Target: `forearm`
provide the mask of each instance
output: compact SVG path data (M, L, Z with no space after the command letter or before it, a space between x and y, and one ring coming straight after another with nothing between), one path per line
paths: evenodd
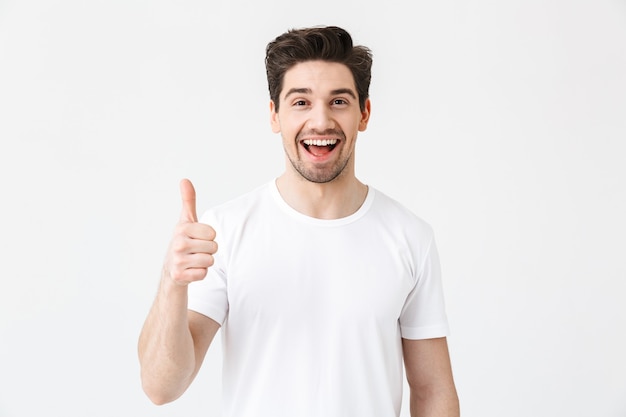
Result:
M187 287L174 284L167 280L163 279L159 288L159 292L149 313L139 338L139 356L142 382L144 390L150 399L157 404L167 403L179 397L189 385L195 374L196 364L193 339L189 329L187 306Z

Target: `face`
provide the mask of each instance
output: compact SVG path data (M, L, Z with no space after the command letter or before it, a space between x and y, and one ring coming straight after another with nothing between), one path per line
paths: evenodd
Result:
M353 77L349 69L343 64L320 61L307 61L296 65L286 72L280 97L279 111L276 112L274 103L270 102L272 132L281 133L286 156L289 160L288 171L314 183L327 183L347 175L354 175L354 151L358 132L366 129L370 111L370 103L368 99L364 110L360 111L358 96Z

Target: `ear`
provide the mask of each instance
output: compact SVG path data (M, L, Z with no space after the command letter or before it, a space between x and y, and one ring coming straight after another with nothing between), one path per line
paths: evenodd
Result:
M369 97L365 102L364 110L361 113L361 121L359 122L359 126L358 130L361 131L365 131L370 117L371 111L371 103Z
M277 112L276 111L275 103L274 103L272 99L269 104L270 110L270 121L273 134L274 133L280 133L281 129L279 117Z

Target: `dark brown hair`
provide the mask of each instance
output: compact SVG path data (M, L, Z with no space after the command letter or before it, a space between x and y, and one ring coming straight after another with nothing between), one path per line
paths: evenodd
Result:
M282 91L285 73L296 64L307 61L318 60L339 63L346 65L353 75L359 99L360 110L364 110L366 100L369 96L369 88L371 77L372 55L369 48L362 46L354 46L350 34L343 29L335 26L292 29L279 36L267 45L265 62L270 98L274 103L276 112L279 107L279 98Z

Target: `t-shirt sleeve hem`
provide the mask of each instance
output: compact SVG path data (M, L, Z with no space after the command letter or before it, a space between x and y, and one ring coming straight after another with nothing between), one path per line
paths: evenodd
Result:
M441 324L439 325L428 326L418 327L407 327L401 326L401 337L405 339L417 340L424 339L429 339L436 338L445 337L449 336L450 330L448 324Z
M188 310L196 312L205 316L217 322L221 327L225 319L226 314L218 309L205 306L201 306L196 304L191 304L191 302L188 306Z

